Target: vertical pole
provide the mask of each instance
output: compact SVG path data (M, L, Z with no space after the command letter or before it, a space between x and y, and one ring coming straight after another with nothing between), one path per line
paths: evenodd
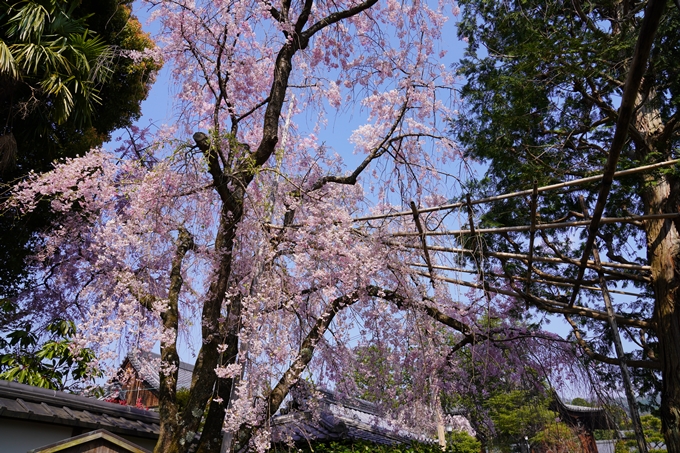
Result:
M537 203L538 193L538 185L537 180L533 180L533 189L531 201L530 235L530 239L528 257L526 283L525 292L530 295L531 293L531 286L534 245L536 228Z
M415 223L420 237L424 255L424 258L426 262L430 276L431 283L433 288L435 288L435 276L434 269L432 265L427 244L427 240L424 227L421 222L419 217L419 213L416 205L414 201L411 201L410 204L412 211Z
M593 243L592 251L593 255L593 259L598 271L599 283L601 288L610 326L613 332L613 339L617 355L620 362L620 366L624 387L634 429L639 452L644 453L648 452L647 446L641 424L640 417L632 387L630 376L626 362L620 336L610 295L602 269L598 247ZM585 219L589 219L589 214L583 196L579 197Z

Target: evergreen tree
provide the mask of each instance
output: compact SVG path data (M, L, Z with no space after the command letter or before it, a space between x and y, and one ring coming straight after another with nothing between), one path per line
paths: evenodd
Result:
M461 0L462 17L459 34L469 43L467 54L458 69L466 81L461 94L469 109L455 119L455 130L466 155L488 163L488 172L474 190L490 195L531 188L533 179L540 186L600 174L609 155L619 115L618 111L636 43L644 37L640 33L648 1L565 2L556 0L496 2ZM629 332L642 349L627 358L630 365L640 367L638 383L661 390L663 429L669 451L680 451L680 325L677 305L679 225L678 217L602 225L596 240L610 262L650 265L651 273L607 274L609 282L630 282L644 289L636 302L617 305L618 313L632 319L653 321L644 332ZM680 49L676 43L680 32L680 10L668 0L655 37L617 169L642 166L677 158L679 141ZM677 167L615 180L604 214L607 218L678 213L680 189ZM578 195L593 204L600 188L596 182L589 186L571 187L539 197L540 224L581 215ZM527 276L526 262L507 260L486 265L502 267L506 283L525 292L528 304L536 304L536 296L569 301L570 293L550 285L533 284L530 293L516 278ZM584 253L571 228L537 234L536 254L547 253L578 259ZM580 331L593 328L591 344L578 337L590 357L614 365L618 361L611 354L611 331L591 320L568 317ZM529 225L531 221L525 198L497 202L482 216L487 225ZM529 243L528 234L511 233L485 241L496 250L518 251ZM566 269L552 264L532 266L548 280L574 284L577 268ZM581 289L578 304L599 308L601 295Z
M131 58L132 54L154 49L154 45L131 12L131 0L115 1L14 0L0 4L0 182L1 194L31 171L41 172L49 170L54 160L83 154L93 147L100 146L114 129L131 125L132 121L140 116L140 102L146 98L159 64L151 58ZM0 297L9 297L20 287L28 284L24 260L36 247L36 233L46 228L51 220L45 210L18 219L9 211L0 214Z

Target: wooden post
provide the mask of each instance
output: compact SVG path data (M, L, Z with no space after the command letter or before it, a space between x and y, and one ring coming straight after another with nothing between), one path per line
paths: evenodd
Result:
M531 294L531 282L532 274L533 256L536 227L537 202L538 192L538 187L537 180L534 180L533 185L533 191L531 201L530 235L530 239L527 263L527 273L525 291L527 294Z
M424 258L431 276L430 278L433 289L435 287L434 272L431 261L428 249L425 231L420 221L419 216L418 210L413 200L410 204L412 211L413 217L421 240L424 256Z
M592 248L593 259L598 269L599 282L605 304L608 317L608 321L613 332L613 339L618 359L619 359L623 382L631 416L639 451L641 453L647 453L648 450L641 424L640 417L632 387L630 376L627 365L616 320L616 316L603 272L599 265L600 261L599 251L597 246L594 242ZM588 218L588 211L583 196L579 197L584 216Z

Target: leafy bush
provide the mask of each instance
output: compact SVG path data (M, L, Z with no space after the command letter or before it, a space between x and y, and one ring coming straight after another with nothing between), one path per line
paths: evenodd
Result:
M536 451L550 451L558 453L563 453L582 452L581 442L576 434L569 426L561 422L559 423L553 423L548 425L531 439L531 444Z

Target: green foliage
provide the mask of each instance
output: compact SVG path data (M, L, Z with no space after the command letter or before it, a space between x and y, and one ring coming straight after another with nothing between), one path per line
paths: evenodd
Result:
M35 330L30 323L24 323L10 330L0 329L0 350L4 351L0 356L0 379L13 381L38 387L60 390L73 389L82 382L91 379L100 375L99 371L94 368L92 364L95 360L94 353L88 349L84 349L75 354L72 349L71 341L76 332L73 322L58 319L47 325L44 331ZM16 308L9 302L5 302L1 308L6 312Z
M159 65L150 58L134 61L126 56L128 51L141 51L154 48L154 44L131 13L131 0L85 0L74 2L59 0L14 0L0 4L0 199L6 196L11 184L25 177L29 171L43 172L50 169L54 160L83 154L91 148L101 145L113 130L131 125L140 115L140 103L147 95ZM18 289L30 284L24 262L37 245L35 233L47 228L54 219L44 210L40 209L32 215L19 218L12 211L0 214L0 297L11 297Z
M511 392L497 394L490 397L485 404L488 408L496 433L493 444L503 451L510 451L512 445L519 443L526 437L531 438L555 423L556 413L548 409L549 399L538 395L534 395L525 391L516 390Z
M446 452L457 453L477 453L481 451L481 442L466 432L462 431L455 431L451 433L448 433L446 437L447 443L447 447Z
M178 406L178 411L183 411L186 407L188 403L190 394L190 392L188 388L179 388L176 392L176 402Z
M571 404L573 405L585 407L593 407L594 405L588 401L582 398L578 397L572 400Z
M531 438L530 443L535 449L543 451L551 451L557 453L565 453L580 452L582 448L581 443L578 437L570 427L564 423L558 423L554 422L547 425L546 427Z
M0 74L9 82L27 84L38 89L51 119L58 124L64 124L71 116L78 126L87 123L96 103L100 102L98 86L106 81L111 74L113 53L111 47L86 26L85 17L76 18L74 14L77 4L55 0L39 2L28 1L6 3L0 11L0 16L4 19L3 42L5 49L0 66L3 70Z
M660 448L664 445L664 438L661 431L662 425L660 418L650 414L640 416L645 438L650 449L650 453L654 452L665 451ZM635 439L627 439L623 444L629 449L637 446Z
M446 450L442 450L438 444L424 444L416 443L409 445L397 445L393 446L381 445L363 441L348 441L314 442L310 444L293 447L282 446L278 446L271 449L269 453L291 453L295 452L306 453L358 453L362 452L381 453L478 453L481 448L481 443L468 434L463 432L451 433L448 437Z
M615 448L614 453L630 453L630 449L623 440L618 440L615 444Z

